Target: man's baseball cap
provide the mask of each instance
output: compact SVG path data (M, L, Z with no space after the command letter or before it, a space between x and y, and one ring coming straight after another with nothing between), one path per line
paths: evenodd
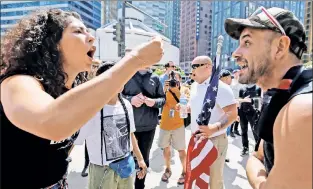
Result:
M233 77L230 71L226 70L221 70L219 76L219 78L230 76L233 78Z
M304 27L302 23L295 16L291 11L275 7L270 8L266 11L273 16L278 22L282 27L286 34L291 40L290 49L292 53L296 55L301 60L302 55L307 49L305 42L306 37ZM246 19L229 18L225 20L224 28L228 35L237 40L240 38L241 33L246 27L258 29L267 29L275 31L281 33L279 29L272 23L269 17L262 10L260 13L253 16L251 16Z

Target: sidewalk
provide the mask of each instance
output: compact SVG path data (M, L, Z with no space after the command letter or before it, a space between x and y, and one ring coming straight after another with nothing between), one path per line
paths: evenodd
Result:
M172 171L173 173L168 183L161 182L161 178L164 170L164 163L162 151L157 146L157 142L159 134L159 129L157 129L154 139L151 151L150 158L150 171L147 176L146 181L146 189L166 189L183 188L183 186L177 186L177 182L181 172L182 171L180 162L177 151L172 159ZM225 189L251 189L246 176L245 167L248 156L242 157L241 158L240 153L242 148L241 141L241 137L234 138L229 137L229 141L228 154L227 156L230 160L230 162L225 164L224 175L225 185ZM76 146L73 150L71 154L72 160L69 167L69 185L70 189L87 189L87 178L89 177L84 178L80 175L84 162L84 146ZM253 141L253 137L251 132L249 129L249 138L250 144L250 150L252 152L254 144L250 141ZM191 133L189 127L186 130L186 142L187 144Z

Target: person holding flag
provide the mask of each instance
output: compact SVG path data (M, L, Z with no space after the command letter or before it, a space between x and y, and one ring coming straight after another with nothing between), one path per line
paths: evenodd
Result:
M218 67L219 55L217 61L212 62L210 57L206 56L198 56L192 62L193 75L195 82L191 87L189 107L191 112L191 126L192 136L188 147L187 162L187 169L185 183L185 189L197 188L204 189L221 189L224 187L223 180L223 172L228 144L226 133L227 127L235 121L237 117L237 112L236 101L230 87L226 84L219 81L219 65Z

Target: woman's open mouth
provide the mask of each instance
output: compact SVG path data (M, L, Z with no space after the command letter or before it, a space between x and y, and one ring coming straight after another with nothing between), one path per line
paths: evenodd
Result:
M95 45L94 47L93 45L91 48L87 53L87 55L91 58L89 59L93 60L93 57L95 53L96 49Z

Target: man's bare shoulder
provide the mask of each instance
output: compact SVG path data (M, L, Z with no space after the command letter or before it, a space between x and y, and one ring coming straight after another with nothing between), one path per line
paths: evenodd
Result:
M278 188L283 188L290 189L294 188L309 189L312 185L312 94L302 94L297 96L296 96L287 104L282 109L276 119L274 126L274 141L275 159L274 166L271 173L272 177L271 182ZM289 171L286 171L287 166Z
M304 121L304 120L311 119L312 122L312 93L307 93L309 94L302 94L298 95L293 98L283 107L278 116L278 118L282 118L285 123L285 124L282 125L289 126L294 126L298 125Z
M300 133L305 132L309 132L312 136L312 93L308 93L310 94L301 94L296 96L287 103L282 109L279 113L276 119L274 126L274 135L276 132L277 136L276 135L277 139L290 135L293 135L289 137L293 137L296 135L300 135Z

